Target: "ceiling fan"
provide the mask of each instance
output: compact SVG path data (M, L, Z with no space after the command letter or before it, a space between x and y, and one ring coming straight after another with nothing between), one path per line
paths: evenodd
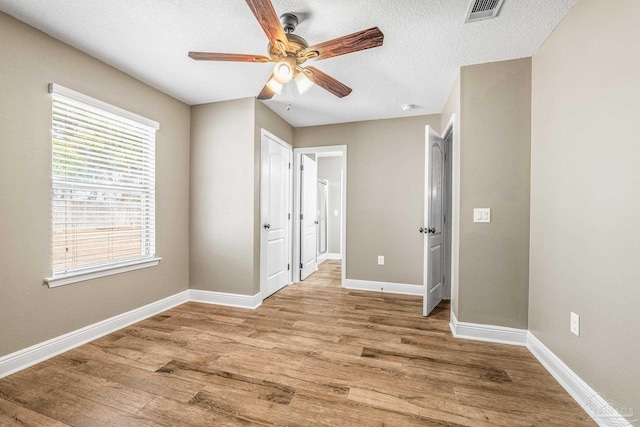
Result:
M320 60L381 46L384 38L383 33L376 27L364 30L311 46L301 37L293 33L298 23L297 17L289 13L283 14L279 20L270 0L245 0L269 39L268 51L269 57L258 55L200 52L189 52L189 57L195 60L249 62L256 62L261 63L272 62L276 64L272 75L258 96L258 99L271 99L276 93L281 94L283 85L294 78L300 93L305 93L314 83L340 98L350 94L352 89L337 80L314 67L301 67L308 60L313 59Z

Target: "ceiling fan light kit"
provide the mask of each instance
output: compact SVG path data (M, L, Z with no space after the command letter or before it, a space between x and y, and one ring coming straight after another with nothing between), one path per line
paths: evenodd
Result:
M294 78L300 94L307 92L315 84L319 86L340 98L349 95L352 89L332 77L313 67L301 67L308 60L320 60L381 46L384 39L383 33L376 27L371 28L311 46L309 46L305 39L293 33L298 25L298 19L294 14L286 13L279 18L269 0L245 0L267 36L269 40L269 56L202 52L189 52L189 56L195 60L247 62L275 62L272 74L257 98L263 100L272 98L274 94L281 94L283 86Z
M273 76L280 82L284 84L290 81L293 77L295 66L295 58L288 56L281 59L274 67Z
M295 80L299 93L302 94L308 91L314 84L306 75L304 71L301 71L296 75Z
M268 81L266 85L271 91L279 95L280 95L283 87L283 83L277 79L275 75L273 75Z

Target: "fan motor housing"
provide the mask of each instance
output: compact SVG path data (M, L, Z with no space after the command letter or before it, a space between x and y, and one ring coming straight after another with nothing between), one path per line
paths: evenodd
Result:
M294 54L298 53L298 52L307 48L308 44L305 39L297 35L289 33L290 34L286 34L288 41L289 49L288 47L287 52ZM269 44L268 46L268 50L271 57L278 56L280 55L280 51L276 48Z

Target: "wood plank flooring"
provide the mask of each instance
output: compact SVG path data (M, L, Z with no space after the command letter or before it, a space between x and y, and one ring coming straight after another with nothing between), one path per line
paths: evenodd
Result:
M190 302L0 380L0 426L237 426L260 425L323 426L590 426L596 425L525 348L454 339L449 330L449 306L443 302L429 319L421 316L421 297L346 290L340 287L340 262L327 260L309 280L288 287L269 298L255 311L194 303Z

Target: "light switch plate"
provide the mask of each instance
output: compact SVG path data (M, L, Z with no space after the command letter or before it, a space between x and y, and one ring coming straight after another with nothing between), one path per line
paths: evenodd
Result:
M384 256L378 256L378 265L384 265Z
M578 314L571 312L570 321L570 331L577 336L580 336L580 317Z
M479 223L490 223L491 221L491 209L489 208L474 208L474 222Z

